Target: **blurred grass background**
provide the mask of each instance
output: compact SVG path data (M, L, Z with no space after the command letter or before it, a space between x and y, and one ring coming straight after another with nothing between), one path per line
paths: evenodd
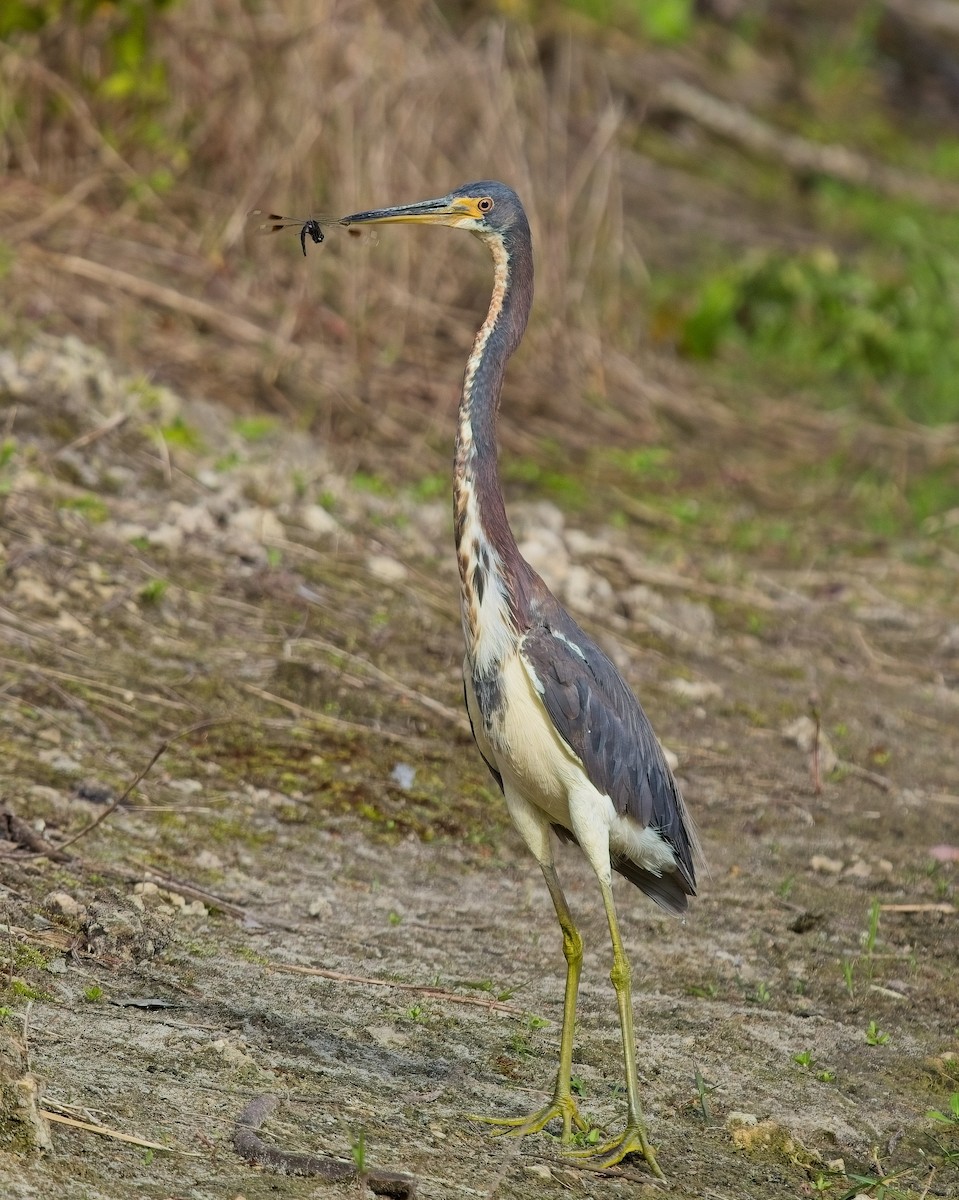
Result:
M355 241L335 227L304 264L295 238L251 239L249 210L338 213L438 194L471 178L500 177L517 188L529 209L537 251L537 298L530 330L509 377L503 433L512 493L545 495L611 520L640 520L659 533L801 558L810 551L801 523L815 524L815 543L871 551L890 538L946 533L928 553L951 554L959 516L957 329L959 307L959 6L849 0L165 0L6 0L0 16L0 339L16 347L39 329L78 334L152 379L309 428L335 447L361 483L433 493L445 477L462 362L489 295L485 254L455 234L391 231ZM772 151L761 155L711 130L663 98L678 79L774 131ZM799 170L776 150L790 138L840 147L902 177L898 189L849 184L829 170Z

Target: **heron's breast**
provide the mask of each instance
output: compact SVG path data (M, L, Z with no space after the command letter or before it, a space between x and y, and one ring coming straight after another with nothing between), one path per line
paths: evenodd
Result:
M486 726L485 732L498 770L528 801L548 814L551 819L569 828L569 794L582 784L583 766L557 732L535 688L520 654L517 650L504 660L498 673L497 706Z

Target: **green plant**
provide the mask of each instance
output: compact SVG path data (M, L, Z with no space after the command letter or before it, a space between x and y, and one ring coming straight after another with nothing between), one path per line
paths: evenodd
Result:
M890 1035L880 1029L875 1021L871 1020L867 1028L865 1036L868 1044L874 1046L886 1045L890 1039Z
M926 1117L940 1122L951 1124L959 1124L959 1092L954 1092L949 1096L948 1108L948 1112L936 1109L927 1110Z
M275 433L278 427L278 423L274 418L260 415L238 418L233 425L234 431L247 442L260 442L265 440Z
M863 938L863 944L866 954L871 956L874 951L877 939L881 912L881 906L878 900L873 900L870 905L868 916L868 925Z
M771 996L771 992L766 981L760 981L756 986L755 991L746 997L747 1001L763 1005L769 1003Z
M694 18L693 0L643 0L643 3L635 6L635 11L643 31L651 40L665 44L672 44L685 41L691 35Z
M352 478L352 484L357 489L378 496L391 496L395 490L392 484L383 477L362 471L357 471Z
M362 1176L366 1172L367 1158L367 1154L365 1130L360 1130L357 1135L353 1138L351 1145L351 1155L358 1174Z
M529 1038L525 1033L517 1032L512 1036L510 1044L513 1053L520 1057L527 1058L533 1053L532 1044Z
M956 419L956 397L950 383L959 367L959 349L955 346L954 329L959 318L959 257L903 227L896 249L846 262L825 246L796 256L763 251L702 278L681 326L680 349L692 358L705 359L748 353L755 364L780 375L786 382L812 386L841 378L875 386L887 405L929 424Z
M841 968L846 990L851 999L854 995L854 971L855 965L852 959L844 958L841 963Z
M103 500L98 496L90 494L74 497L61 499L58 503L59 508L76 512L92 523L97 524L106 521L109 515L109 511Z
M158 431L159 435L167 445L193 451L199 451L203 449L202 439L197 431L186 423L182 417L178 415L168 424L164 426Z
M162 600L168 589L169 585L168 581L159 578L148 581L140 590L139 597L142 603L148 605L158 604Z
M673 464L674 452L664 447L654 446L644 446L634 449L625 450L615 448L605 451L604 455L609 464L644 482L655 482L672 483L677 480L677 473Z
M93 984L86 988L83 995L86 1001L92 1003L98 1002L104 997L104 991L99 985Z
M6 496L12 489L14 482L13 472L7 470L13 460L17 447L16 439L9 437L0 442L0 497Z
M424 476L412 485L411 491L414 498L421 501L434 500L442 497L445 498L450 488L450 482L446 473L437 473Z
M805 1050L793 1055L793 1061L797 1064L805 1069L810 1069L814 1061L811 1051Z
M28 1000L43 1000L47 998L46 994L41 990L29 984L24 980L18 977L11 978L7 985L8 989L15 996L21 999Z
M699 1105L702 1113L704 1122L710 1124L713 1118L707 1102L707 1096L719 1086L706 1081L698 1066L695 1073L695 1083Z
M574 1146L581 1147L589 1147L594 1146L599 1143L601 1136L601 1130L591 1124L587 1130L574 1132L572 1142Z

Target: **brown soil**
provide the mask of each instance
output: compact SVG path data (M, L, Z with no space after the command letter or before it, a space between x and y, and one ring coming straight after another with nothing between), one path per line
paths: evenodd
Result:
M493 1138L468 1112L512 1114L538 1105L551 1086L563 989L559 935L537 871L508 826L460 715L460 640L445 504L352 490L310 437L276 432L251 443L221 410L137 386L83 345L46 338L2 362L20 441L6 472L2 794L5 808L55 846L103 813L167 742L149 776L58 861L25 855L15 832L0 863L9 925L3 1169L13 1196L313 1196L320 1183L277 1178L240 1160L230 1146L235 1118L255 1094L282 1097L262 1136L286 1149L348 1157L361 1132L372 1164L415 1173L423 1196L615 1196L659 1191L640 1164L599 1178L569 1163L551 1137ZM805 1195L818 1175L900 1173L902 1194L953 1195L956 1177L946 1127L925 1118L957 1089L954 870L929 855L957 835L954 574L909 550L788 569L702 549L694 562L641 555L642 532L594 526L587 536L551 506L513 504L530 555L547 555L560 594L578 595L586 622L618 657L672 751L711 866L686 922L664 917L622 880L616 888L634 968L641 1079L653 1138L677 1195L767 1197ZM561 870L588 944L574 1067L589 1117L613 1130L625 1111L607 937L596 887L577 852L562 851ZM40 1108L171 1147L160 1152L53 1123L51 1150L31 1155L39 1133L9 1101L14 1079L37 1080ZM815 791L811 757L782 731L806 713L813 690L840 761ZM155 429L188 429L193 446L158 455ZM301 466L336 516L319 514L293 476ZM323 1185L325 1195L356 1195L357 1183ZM534 534L546 522L555 532L546 549ZM871 1022L889 1038L866 1041Z

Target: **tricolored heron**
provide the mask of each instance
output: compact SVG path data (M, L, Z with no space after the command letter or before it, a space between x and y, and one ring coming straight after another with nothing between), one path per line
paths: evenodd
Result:
M613 948L611 978L617 999L624 1051L628 1109L625 1132L603 1145L583 1151L599 1167L611 1166L632 1152L642 1154L654 1174L662 1175L647 1137L640 1103L628 961L622 944L611 887L612 870L618 871L669 912L682 913L695 889L696 835L680 792L645 713L612 662L568 614L521 555L508 521L498 475L496 421L507 362L523 337L532 301L533 269L530 229L519 197L503 183L482 180L435 199L343 217L344 225L405 222L447 225L469 230L486 243L495 264L492 299L467 363L458 417L453 476L454 526L466 651L464 670L466 704L477 747L502 791L514 824L541 866L562 932L567 971L558 1074L551 1102L527 1117L486 1119L519 1136L541 1131L552 1120L561 1119L563 1144L571 1142L573 1129L587 1130L571 1091L574 1017L584 951L554 865L551 831L580 845L599 881Z

